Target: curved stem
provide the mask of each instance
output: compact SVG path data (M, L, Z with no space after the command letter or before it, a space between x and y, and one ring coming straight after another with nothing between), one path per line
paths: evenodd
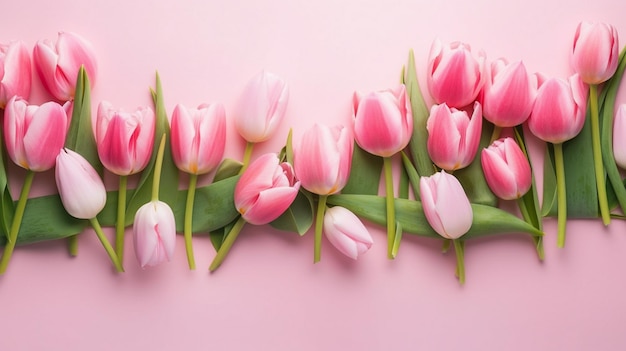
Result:
M565 245L566 226L567 214L566 189L562 144L554 144L555 166L556 170L557 192L557 203L558 211L557 215L558 221L558 227L557 246L561 248Z
M78 255L78 234L74 235L72 235L67 238L67 244L68 252L70 256L75 257Z
M243 218L244 217L240 217L227 235L210 266L209 269L212 272L216 270L222 263L229 252L233 244L246 222Z
M5 273L16 244L17 239L28 197L32 184L35 172L28 170L26 174L20 195L15 211L8 238L3 255L0 261L0 275Z
M115 250L121 264L123 264L124 251L125 241L125 220L126 204L127 182L127 176L123 175L119 178L118 200L117 209L116 238L115 239Z
M117 254L104 234L98 221L95 217L89 220L98 238L102 244L110 258L115 267L118 272L124 272L122 265L118 258Z
M500 137L502 131L502 127L495 125L494 126L494 127L490 141L490 145L492 143Z
M452 240L455 250L457 264L456 265L456 271L460 284L465 284L465 278L464 255L464 246L462 241L458 239Z
M545 252L543 244L543 236L532 236L533 242L535 243L535 247L539 258L542 262L545 257ZM517 203L523 218L528 223L534 226L531 216L525 203L522 198L518 198ZM536 228L540 230L542 228Z
M153 184L151 200L155 202L158 201L159 190L161 173L162 168L165 145L166 136L167 135L163 134L159 145L154 172Z
M590 103L591 115L592 147L598 197L599 204L602 220L605 226L610 224L610 212L608 204L605 181L605 173L603 165L602 156L600 134L598 103L598 89L597 85L590 85L590 95L589 99Z
M193 252L192 239L192 226L193 208L198 175L196 174L190 174L185 211L184 226L184 235L185 245L188 263L190 270L195 270L196 266Z
M250 162L251 157L254 145L255 144L251 142L247 142L246 145L244 152L243 161L242 160L243 165L239 173L240 174L242 174L247 168Z
M393 248L395 240L395 211L394 194L393 183L392 166L391 157L383 157L383 164L385 177L386 199L386 208L387 230L388 258L393 259L395 258L393 254Z
M315 232L314 243L314 263L319 262L321 257L321 248L323 225L324 215L326 207L327 195L319 195L317 211L316 218Z

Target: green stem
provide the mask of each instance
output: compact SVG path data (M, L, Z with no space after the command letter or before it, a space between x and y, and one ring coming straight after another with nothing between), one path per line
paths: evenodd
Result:
M222 263L229 252L233 244L246 222L243 218L244 217L240 217L225 238L209 268L211 272L215 271Z
M165 148L166 134L163 134L160 142L155 165L151 201L155 202L158 201L159 190L161 173L163 162L163 157Z
M122 175L119 179L119 189L118 194L117 215L116 232L115 245L115 250L119 259L121 264L123 265L124 254L125 238L125 220L126 204L127 182L128 176Z
M190 271L191 270L195 270L196 266L193 252L192 239L192 226L193 208L198 176L197 174L190 174L185 211L184 226L184 236L187 258Z
M395 258L393 254L393 248L395 240L395 213L394 192L393 185L392 166L392 162L391 157L383 157L383 165L385 177L386 197L386 208L387 230L388 258L393 259Z
M251 157L254 146L254 143L250 142L247 142L246 145L244 152L243 160L242 162L243 164L239 174L242 174L247 168L250 162Z
M314 243L314 263L319 262L321 257L321 249L322 237L324 214L325 212L327 199L328 195L319 195L317 211L316 218L315 232Z
M500 136L502 131L502 127L495 125L494 126L491 138L489 144L493 143L495 140L499 139Z
M558 221L558 227L557 246L561 248L565 245L566 226L567 214L566 189L565 180L565 174L563 156L562 144L554 144L555 166L556 170L557 192L557 203L558 211L557 215Z
M518 198L517 203L523 218L528 223L534 226L533 223L532 218L524 201L523 198ZM545 257L545 253L543 245L543 236L532 236L533 242L534 242L537 253L540 260L543 261ZM542 228L536 228L540 230Z
M70 256L75 257L78 255L78 234L74 235L71 235L71 236L67 238L68 252Z
M457 240L452 240L455 250L457 264L456 265L456 272L460 283L462 286L465 282L465 278L464 255L464 246L461 240L455 239Z
M103 232L102 228L99 223L96 217L89 220L98 238L102 244L110 258L115 267L118 272L124 272L123 267L115 251L106 237Z
M3 255L0 261L0 275L5 273L16 244L18 235L30 190L31 188L35 172L28 170L25 177L19 199L15 209L15 212L10 230L9 235L4 251Z
M593 153L594 165L599 204L602 220L605 226L610 224L610 212L608 204L605 181L605 173L603 165L602 156L600 134L598 103L598 88L595 84L590 86L590 97L589 97L591 113L592 148Z

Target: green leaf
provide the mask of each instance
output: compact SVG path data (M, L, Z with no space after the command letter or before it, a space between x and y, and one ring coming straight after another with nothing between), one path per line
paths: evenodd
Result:
M0 132L0 205L0 231L2 234L0 237L4 238L8 238L9 233L14 214L15 208L14 203L9 190L8 183L8 176L6 168L6 155L2 146L4 145L3 137L3 133ZM0 110L0 116L4 118L4 110Z
M521 200L527 212L522 211L525 220L538 229L542 231L542 218L540 210L537 189L534 175L532 173L532 166L530 158L525 145L523 129L519 127L514 128L515 138L522 151L531 165L531 186L528 192L522 196Z
M279 217L270 223L271 226L277 229L287 231L295 232L302 236L306 233L313 224L314 216L314 209L312 195L305 190L301 189L291 206Z
M541 208L541 214L543 217L550 216L557 216L557 188L556 175L554 161L554 153L552 144L548 143L546 146L546 150L544 158L543 183L543 202Z
M378 194L383 161L381 157L370 154L362 149L355 142L352 160L350 175L348 182L341 192L345 194L365 194L374 195Z
M409 176L407 171L405 167L401 167L400 170L400 178L398 190L398 197L405 199L409 199Z
M220 249L226 237L231 230L239 219L240 216L237 216L236 219L229 223L225 226L214 230L209 233L210 240L216 252Z
M403 166L403 168L407 175L411 186L413 190L413 192L415 199L420 199L420 177L411 161L404 151L402 150L401 155Z
M218 167L213 180L215 182L228 178L238 175L242 167L242 163L236 160L228 158L225 158Z

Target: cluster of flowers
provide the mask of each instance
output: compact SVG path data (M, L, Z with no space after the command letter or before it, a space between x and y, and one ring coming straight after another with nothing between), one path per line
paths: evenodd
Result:
M436 104L420 118L420 91L403 84L394 89L353 95L354 126L314 126L304 133L293 149L289 140L283 154L270 153L251 160L254 144L268 140L284 118L289 95L287 83L271 73L261 72L244 90L240 112L233 116L236 129L247 142L242 164L233 172L239 176L233 191L234 206L240 217L228 226L210 269L218 269L245 223L260 225L270 223L287 211L301 192L317 202L314 261L320 261L322 234L342 253L354 259L369 249L374 241L354 210L334 203L330 197L341 192L349 181L356 145L370 154L382 157L386 188L384 214L387 227L388 258L395 258L402 233L402 219L397 219L391 159L398 154L408 161L405 150L410 143L413 160L404 163L407 173L416 174L411 183L429 227L456 247L458 279L464 280L462 236L470 230L476 218L465 184L452 174L475 163L486 125L493 125L492 137L480 153L481 174L492 193L502 200L519 200L534 187L531 166L523 143L512 135L514 128L525 124L536 137L553 144L558 188L559 246L564 244L566 209L561 143L576 137L583 127L590 92L593 143L599 201L603 220L608 224L609 215L599 142L597 99L597 86L615 75L619 59L617 31L610 24L582 22L577 29L571 55L575 74L566 80L529 74L521 61L510 63L504 58L488 63L484 53L472 51L468 44L433 42L428 61L427 87ZM0 47L0 108L4 109L4 136L8 155L14 163L28 171L11 225L0 268L3 273L16 243L33 174L56 167L56 180L62 204L71 216L90 220L118 271L123 271L123 262L127 177L143 171L152 160L156 162L151 201L138 209L133 220L134 251L141 267L155 265L172 258L177 228L171 207L157 198L166 136L155 135L156 113L148 106L127 113L104 100L98 105L94 139L100 163L109 171L120 176L115 248L111 247L96 218L106 204L106 190L92 162L66 146L78 78L85 71L88 85L95 82L97 67L93 49L87 41L72 33L60 33L56 46L44 41L36 44L32 57L42 84L57 101L36 106L28 103L31 80L31 63L28 49L21 41ZM198 177L220 168L226 143L225 107L217 102L192 108L177 104L171 116L169 138L172 159L178 169L190 175L185 211L184 232L189 268L195 269L191 240L194 194ZM626 166L625 139L615 138L615 156L619 165ZM618 110L614 133L626 132L626 107ZM520 210L528 222L530 209L520 200ZM541 244L541 225L536 222L538 251ZM427 138L419 141L418 132L426 132Z

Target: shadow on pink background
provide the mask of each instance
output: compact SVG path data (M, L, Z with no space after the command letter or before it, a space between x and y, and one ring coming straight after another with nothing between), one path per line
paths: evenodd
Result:
M369 224L376 245L356 263L344 257L324 239L321 264L312 265L313 243L312 232L303 237L265 227L246 226L222 268L210 276L206 270L215 253L207 237L194 238L197 271L188 270L181 236L172 262L145 271L138 268L127 237L126 274L115 274L92 230L81 235L79 257L68 258L63 240L17 248L7 275L0 278L0 350L208 350L620 350L626 348L626 284L622 268L626 266L626 223L616 220L606 230L599 221L569 221L567 248L556 249L556 222L549 218L546 223L546 261L539 263L529 237L515 235L469 241L466 250L467 284L460 287L454 276L455 255L440 253L440 242L406 235L397 260L386 260L383 228ZM21 38L30 45L43 38L54 40L59 30L76 31L93 42L99 58L99 74L92 97L94 106L103 99L128 109L151 103L148 87L153 86L155 69L160 72L169 113L177 102L192 106L211 101L223 101L228 115L236 112L237 99L247 81L264 68L288 80L292 91L286 120L274 139L258 146L255 155L280 149L291 127L296 138L314 123L349 123L352 92L385 89L396 84L410 48L414 48L421 82L430 45L437 36L444 41L462 40L486 51L489 58L523 59L529 70L562 77L571 74L568 55L576 26L581 19L611 22L626 39L625 4L616 0L558 2L542 1L491 2L487 1L240 1L61 1L5 1L0 28L0 42ZM244 148L230 121L227 156L240 159ZM48 99L35 80L34 104ZM34 194L50 192L49 186L40 182Z

